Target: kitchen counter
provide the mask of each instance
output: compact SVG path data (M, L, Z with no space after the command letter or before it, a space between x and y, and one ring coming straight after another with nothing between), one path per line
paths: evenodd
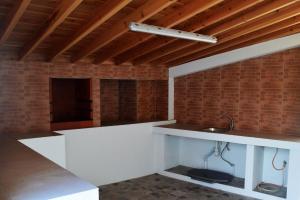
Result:
M300 143L300 137L295 136L291 135L270 134L258 132L254 132L237 130L232 130L234 131L230 131L223 133L214 133L217 134L232 135L237 136L241 136L258 138L265 139L277 140L295 142ZM184 124L183 124L176 123L172 124L160 126L157 127L165 128L176 129L194 131L196 131L205 132L200 130L206 127L202 127L198 125Z
M236 130L223 133L215 133L203 131L203 127L196 125L172 123L174 124L153 127L153 135L154 133L158 142L156 148L158 153L156 162L160 163L159 168L162 172L160 174L181 180L198 184L216 189L223 190L229 192L250 196L257 199L280 200L299 200L299 188L300 172L299 174L300 162L299 158L300 150L300 137L288 135L278 135L262 133L258 133ZM245 174L238 177L244 178L244 188L230 186L222 184L210 184L205 182L194 180L187 176L168 171L167 169L181 165L192 167L205 165L201 161L197 160L206 155L214 145L214 141L228 142L237 147L235 154L231 155L231 160L240 152L238 160L235 164L239 164L240 169L244 170ZM259 182L268 181L266 177L273 176L274 171L271 164L274 153L277 148L284 153L281 158L288 162L288 166L286 169L287 178L286 179L287 193L286 197L279 197L271 194L267 194L254 190ZM281 162L277 160L278 164Z
M50 132L46 133L29 135L12 135L8 136L4 134L0 135L0 200L6 200L11 199L18 200L20 199L25 200L29 199L31 200L36 199L40 200L57 198L73 194L96 189L96 187L89 183L82 180L65 169L57 165L19 142L17 139L30 138L34 136L40 137L60 135L55 133Z

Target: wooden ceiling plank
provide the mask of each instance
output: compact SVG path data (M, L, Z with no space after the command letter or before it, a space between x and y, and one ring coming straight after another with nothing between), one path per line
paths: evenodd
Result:
M284 29L285 30L296 25L300 24L300 15L291 18L269 26L254 32L242 36L233 40L224 43L204 50L182 58L177 59L169 63L166 64L170 65L169 64L173 65L178 63L182 63L194 60L198 58L202 58L215 53L243 43L250 41L252 41L257 38L260 38L266 35L270 35L272 33L280 31Z
M229 51L240 48L256 44L271 40L276 39L287 36L299 33L300 31L300 25L295 25L295 26L285 29L275 32L271 34L269 34L265 36L257 38L253 40L245 42L235 46L222 50L216 53L221 53Z
M223 1L225 0L213 0L209 1L205 0L201 0L199 1L192 1L176 10L176 12L172 12L172 13L164 17L155 24L154 25L170 28L175 26L198 14ZM143 34L143 37L138 37L139 33L135 34L132 34L131 37L133 38L126 38L126 39L121 47L120 44L117 48L114 46L104 53L102 52L96 55L95 64L101 63L106 60L127 50L141 43L154 37L153 35L149 34Z
M218 10L214 11L213 14L209 15L201 20L196 23L188 25L184 30L190 31L193 32L200 31L204 28L208 27L208 26L218 22L234 15L249 8L262 2L261 0L260 1L248 0L243 0L245 1L232 2L228 1L226 5ZM179 40L175 39L169 39L169 41L164 43L161 40L160 44L157 44L156 48L153 48L145 54L141 56L140 56L133 60L133 64L138 64L147 63L151 61L161 57L168 54L169 52L173 52L185 45L192 44L194 43L190 41Z
M54 12L49 19L35 37L35 38L30 41L29 43L25 44L21 51L19 56L19 60L21 60L34 51L37 47L39 45L44 41L44 39L48 37L65 19L84 1L82 0L63 0Z
M141 6L122 20L118 21L117 23L112 25L111 29L106 30L101 33L97 38L93 40L89 43L82 49L73 56L72 56L71 60L72 62L76 62L108 44L119 37L125 33L129 30L128 26L130 22L142 22L147 19L164 9L175 2L177 1L175 0L149 0Z
M97 13L91 17L91 18L87 20L87 23L86 23L78 29L75 33L62 43L59 47L54 49L48 59L50 62L65 51L69 49L76 44L93 31L105 22L122 9L129 4L132 0L112 0L110 1L106 1L104 5L99 6L99 8L98 8L92 12Z
M213 11L213 14L207 15L209 16L204 17L195 23L193 24L189 24L181 29L190 32L196 32L201 30L217 22L233 15L250 7L262 2L262 0L246 0L242 1L234 2L236 1L231 1L218 9ZM141 52L137 58L135 55L133 63L143 64L146 61L137 62L139 61L135 60L140 58L138 57L142 57L148 53L153 51L157 49L161 50L160 48L168 44L178 41L180 41L180 44L178 48L182 46L182 43L186 44L187 43L192 43L194 42L183 40L179 40L172 38L161 38L154 41L152 43L148 43L149 46L143 44L129 51L122 54L115 58L115 63L119 64L125 61L122 60L126 60L126 56L128 57L134 53L132 52ZM161 56L159 52L157 56ZM137 49L141 47L143 49Z
M300 32L300 26L298 23L297 25L287 28L271 33L261 37L256 38L252 40L247 41L237 45L224 49L214 53L207 55L210 56L226 52L236 49L242 48L248 46L260 43L271 40L287 36L295 34ZM169 63L169 66L174 66L182 64L191 61L184 60L180 62L179 61L175 62L175 61Z
M278 1L273 1L258 8L252 11L246 13L225 23L218 26L207 31L211 34L216 35L222 32L218 27L220 26L224 27L226 25L225 29L228 31L232 28L236 28L238 24L240 27L241 25L251 21L255 20L259 17L265 16L266 15L279 9L292 4L293 3L298 2L295 0L282 0ZM166 47L168 48L164 49L161 49L161 55L157 54L156 58L151 60L151 63L157 63L168 62L170 58L171 59L174 58L173 56L183 52L186 53L184 50L189 47L195 44L196 43L187 43L179 40L179 41L174 44L173 43L173 48L171 48L171 44ZM229 23L231 27L228 25ZM213 31L216 30L216 32Z
M26 10L31 1L32 0L17 0L13 7L7 16L4 23L3 24L0 31L0 45L2 45L9 37L22 16L23 16L23 14Z
M218 38L219 40L217 44L200 44L202 43L191 45L181 50L175 52L166 56L162 59L159 59L159 63L167 63L177 59L203 50L209 48L213 46L219 45L230 40L234 40L236 38L241 36L258 30L264 28L273 24L298 15L300 11L300 3L291 6L287 9L283 9L277 10L271 15L268 15L265 17L260 18L258 21L254 21L243 25L242 27L238 29L234 29L233 31L226 32L225 34L221 34ZM155 63L157 62L156 60Z

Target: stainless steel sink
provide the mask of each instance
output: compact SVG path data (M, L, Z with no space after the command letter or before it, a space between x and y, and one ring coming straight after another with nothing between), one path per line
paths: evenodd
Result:
M205 128L200 131L202 131L214 133L222 133L227 132L230 130L222 128L217 128L211 127L209 128Z

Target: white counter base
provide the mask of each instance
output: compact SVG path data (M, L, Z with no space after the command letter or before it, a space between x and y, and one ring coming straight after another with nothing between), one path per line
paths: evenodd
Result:
M293 141L284 141L280 140L250 137L235 135L212 133L198 131L194 131L161 127L153 127L153 133L160 137L161 142L159 147L161 152L160 161L160 173L162 175L197 184L212 188L255 198L269 200L300 200L299 182L300 178L300 174L298 170L300 169L300 143ZM221 184L212 184L194 180L189 177L166 171L165 170L171 167L174 162L171 159L177 157L168 152L168 146L166 142L169 138L175 138L167 136L183 137L201 140L207 140L228 142L246 145L246 153L245 186L243 189ZM259 182L261 174L258 171L256 167L262 163L263 159L261 156L261 151L264 147L269 148L276 148L285 149L289 151L288 169L287 196L286 198L282 198L254 191L254 189ZM176 143L171 145L176 145ZM174 148L179 148L178 146Z

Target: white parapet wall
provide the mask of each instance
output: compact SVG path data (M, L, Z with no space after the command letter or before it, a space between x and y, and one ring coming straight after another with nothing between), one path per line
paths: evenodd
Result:
M152 174L158 171L155 162L156 151L155 146L156 140L155 135L152 134L152 127L155 125L174 123L174 121L165 121L163 122L155 122L134 124L103 127L92 128L60 131L57 132L66 136L66 168L83 179L89 181L95 185L99 186L135 178Z
M62 136L54 136L48 137L34 138L18 140L22 143L38 153L52 161L64 168L66 168L66 155L65 142L65 138L62 134Z

